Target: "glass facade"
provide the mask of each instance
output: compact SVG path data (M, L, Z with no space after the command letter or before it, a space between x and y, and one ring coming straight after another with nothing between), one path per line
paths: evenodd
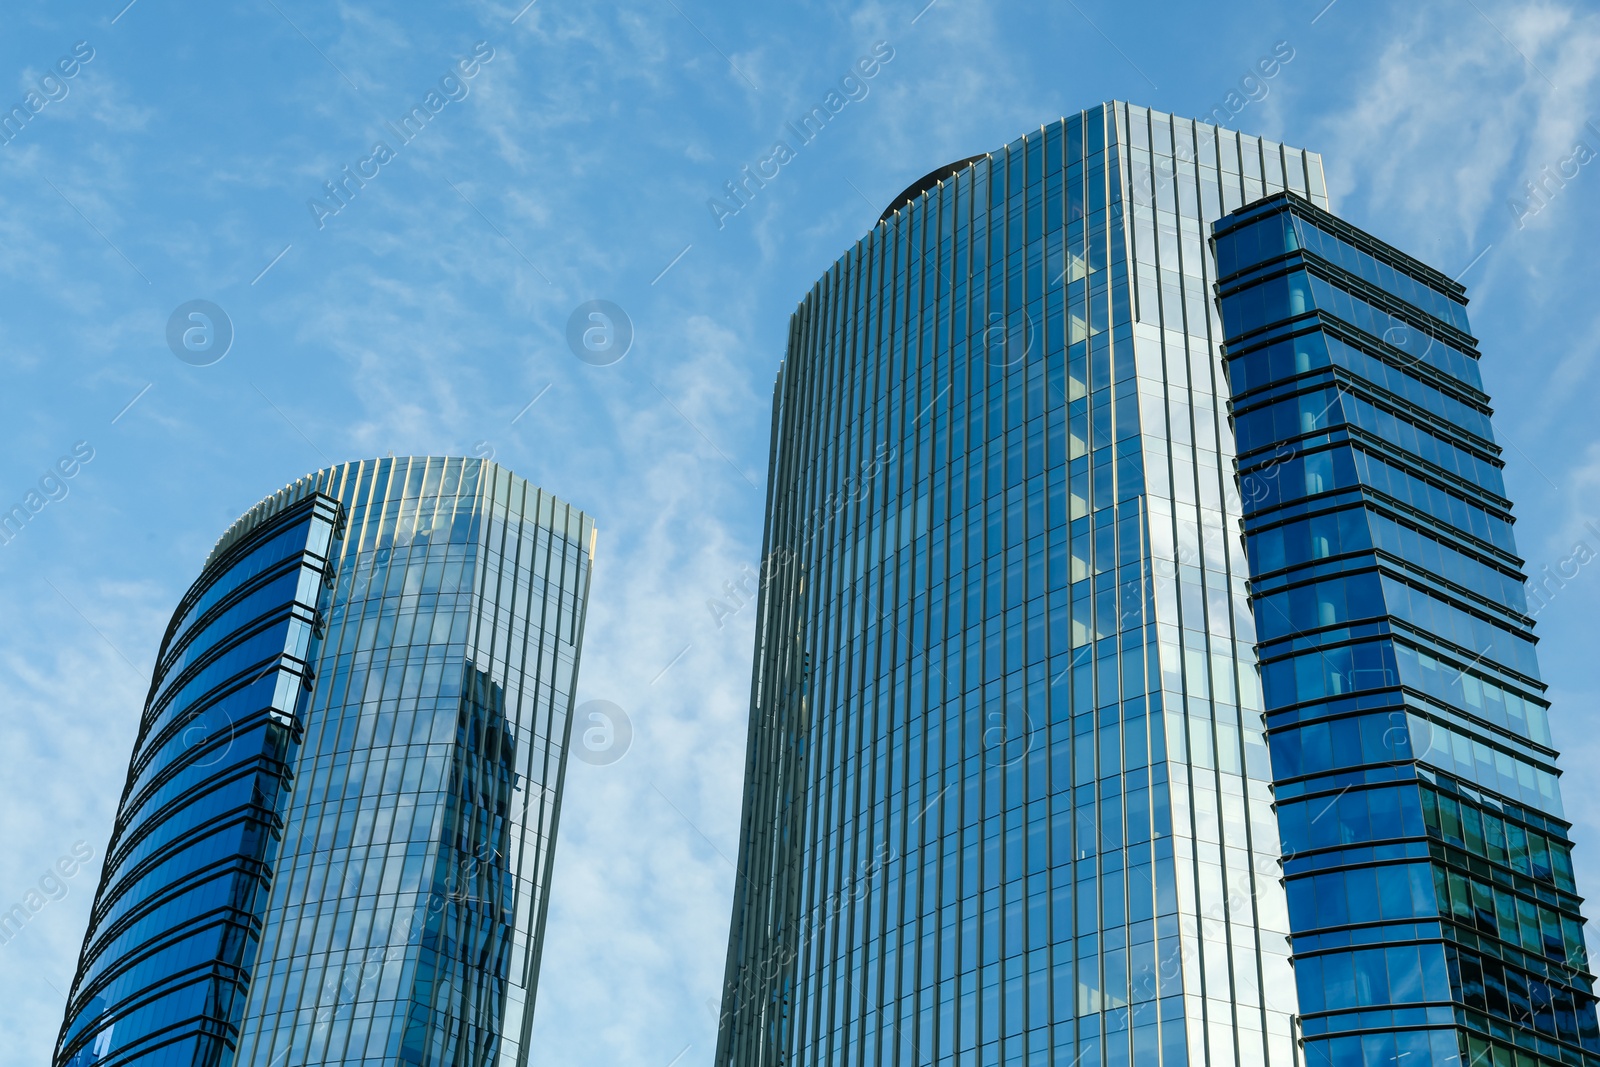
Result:
M299 743L326 590L325 577L338 539L338 504L314 494L281 511L213 560L179 605L163 641L56 1057L74 1067L117 1062L224 1063L228 1036L238 1028L260 939L259 911L266 898L278 847L277 830Z
M1295 1004L1244 557L1230 530L1240 517L1206 236L1212 221L1280 189L1327 203L1319 157L1269 141L1123 104L1106 104L1055 123L986 156L917 182L799 304L777 385L740 855L716 1063L721 1067L816 1065L1290 1065Z
M1214 244L1251 576L1306 1063L1354 1066L1600 1064L1600 1039L1549 724L1512 524L1461 285L1299 198L1280 194L1234 212L1215 226Z
M595 529L587 517L494 464L474 459L412 457L351 463L309 475L254 507L223 536L168 627L54 1062L72 1067L349 1064L525 1065Z

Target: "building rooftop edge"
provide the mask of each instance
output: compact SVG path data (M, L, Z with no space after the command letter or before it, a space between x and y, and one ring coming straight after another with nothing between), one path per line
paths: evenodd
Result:
M266 521L315 492L319 476L336 469L359 463L376 463L386 459L396 462L415 460L441 460L458 459L505 471L511 478L524 483L551 497L553 501L568 507L577 512L581 522L594 523L591 516L494 461L477 457L441 455L411 455L407 456L369 457L329 465L304 475L265 497L243 513L224 531L208 554L201 568L202 573L224 554L230 547Z
M1249 222L1256 216L1282 210L1308 217L1312 221L1380 259L1386 259L1402 270L1424 279L1441 291L1466 304L1466 287L1437 268L1334 213L1291 191L1278 191L1242 206L1225 215L1214 224L1213 236L1225 233Z
M949 178L1020 139L1031 136L1048 128L1051 122L1041 124L1037 129L1020 135L994 149L951 162L932 170L908 186L897 195L879 217L873 228L887 222L896 212L914 202ZM1078 114L1083 115L1096 110L1134 108L1170 119L1180 119L1216 129L1229 130L1233 128L1200 119L1167 112L1141 104L1118 99L1106 99L1081 110ZM1298 149L1321 159L1321 153L1310 149ZM1247 134L1239 130L1231 130L1239 135L1263 138L1261 134ZM1052 122L1064 122L1071 116L1062 116Z

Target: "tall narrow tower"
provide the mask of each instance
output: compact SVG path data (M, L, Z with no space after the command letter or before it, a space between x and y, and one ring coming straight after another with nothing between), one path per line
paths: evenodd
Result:
M306 476L253 507L224 534L175 612L160 651L54 1061L57 1067L373 1064L525 1065L594 537L589 518L488 461L418 457L350 463Z
M758 621L741 848L717 1067L880 1064L1279 1065L1293 1064L1294 983L1245 578L1207 236L1224 213L1281 189L1327 204L1319 157L1266 140L1111 102L1046 127L990 154L937 170L908 189L799 304L776 389L765 543L769 570Z
M1600 1040L1548 712L1500 460L1460 284L1298 197L1278 194L1234 212L1216 226L1215 244L1249 553L1307 1064L1600 1064Z

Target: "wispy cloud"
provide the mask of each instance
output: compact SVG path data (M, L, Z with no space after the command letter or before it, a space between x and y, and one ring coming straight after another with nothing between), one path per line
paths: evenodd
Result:
M1069 7L885 0L770 10L712 0L677 0L714 48L667 3L564 5L478 0L462 5L323 6L276 0L294 26L266 3L178 18L158 5L135 4L65 100L0 157L0 273L13 297L0 312L0 364L8 373L0 476L25 486L57 447L92 422L113 436L23 556L0 558L0 613L31 620L0 655L1 736L25 772L0 781L0 892L26 884L59 853L58 835L105 841L146 681L28 570L47 575L145 672L168 614L212 541L245 507L328 457L492 450L498 460L596 515L600 542L579 695L622 705L636 730L629 755L610 767L573 764L563 814L535 1041L551 1062L661 1067L709 1060L722 973L738 831L754 610L739 610L719 629L705 603L759 560L770 392L796 301L906 184L940 163L995 147L1063 113L1118 95L1167 103ZM1388 13L1383 47L1340 41L1348 0L1323 18L1260 112L1290 140L1323 149L1351 216L1448 268L1493 240L1508 192L1560 148L1594 90L1595 16L1550 2L1483 6L1516 49L1469 11ZM1474 267L1475 321L1510 332L1497 286L1536 307L1592 289L1595 270L1573 222L1594 217L1584 194L1568 197ZM26 954L0 950L0 988L27 990L0 1006L0 1063L40 1063L59 1025L60 1002L34 973L65 987L87 904L75 895L29 928ZM880 39L896 58L729 232L717 233L704 202ZM497 51L471 88L321 232L304 203L478 39ZM1263 41L1197 72L1192 39L1215 28L1200 10L1147 33L1110 4L1083 8L1166 93L1210 102ZM1592 388L1593 326L1551 306L1535 357L1502 348L1485 367L1536 359L1575 397ZM224 306L237 328L233 352L200 369L174 360L161 335L173 307L199 297ZM584 365L567 348L567 316L592 298L618 303L635 325L634 350L610 368ZM0 71L36 72L78 25L66 10L36 18L0 43ZM1550 439L1530 451L1574 456L1562 485L1583 485L1590 420L1551 420ZM1540 417L1545 381L1499 397L1507 425ZM48 175L150 278L148 287L40 179ZM1522 511L1521 537L1560 528L1566 501ZM1265 26L1282 13L1264 1L1237 18ZM107 421L147 383L155 386L114 428ZM1518 272L1550 282L1513 290ZM1561 90L1525 68L1522 49Z
M1324 117L1330 183L1339 202L1358 213L1377 201L1437 241L1441 207L1454 214L1445 252L1464 252L1463 262L1512 219L1502 202L1544 163L1569 154L1575 135L1584 127L1600 73L1600 18L1565 5L1540 2L1483 6L1490 19L1429 7L1395 10L1374 38L1384 43L1366 62L1351 64L1334 85L1346 103ZM1435 252L1412 233L1411 247L1426 258ZM1525 56L1553 74L1556 83L1550 84Z

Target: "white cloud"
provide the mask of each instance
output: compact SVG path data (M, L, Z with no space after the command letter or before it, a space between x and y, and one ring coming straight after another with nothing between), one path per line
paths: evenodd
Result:
M105 439L101 458L55 519L0 555L0 609L38 622L0 652L1 737L24 772L0 782L0 899L37 879L64 836L106 839L156 639L207 546L237 513L305 470L352 456L470 451L485 441L503 464L594 513L601 533L579 696L615 700L633 718L634 749L616 766L570 768L534 1041L549 1062L643 1065L709 1062L726 942L738 837L754 608L742 608L719 629L705 604L758 559L763 500L763 481L772 383L795 302L905 184L947 160L995 148L1059 114L1145 83L1070 9L1041 34L1040 12L942 0L911 25L922 3L816 4L761 15L700 0L684 10L763 87L755 94L670 6L533 5L479 1L468 7L285 8L362 89L355 94L269 6L195 25L139 4L118 27L166 35L161 79L118 68L51 137L0 150L9 193L0 210L5 276L20 294L0 314L0 357L15 384L0 401L17 486L36 476L34 460L108 417L149 380L157 386ZM1262 113L1283 105L1285 139L1326 149L1338 202L1397 223L1396 241L1430 258L1436 237L1463 261L1511 222L1503 198L1562 145L1594 76L1595 16L1548 3L1485 9L1573 98L1550 93L1488 26L1430 11L1400 13L1383 48L1334 50L1345 75L1318 79L1309 40ZM0 1062L40 1062L60 1022L60 1002L34 975L66 985L82 931L88 895L75 889L0 955L0 988L30 990L0 1006ZM303 203L455 54L481 38L498 50L464 102L454 103L321 233ZM715 231L704 201L880 38L897 56L749 210ZM215 368L188 369L166 355L160 332L174 304L214 288L240 328L235 352ZM1570 216L1553 210L1477 269L1508 287L1513 269L1586 277ZM596 296L623 303L637 328L634 351L613 368L584 366L566 348L566 316ZM246 41L224 77L195 81L183 61L228 32ZM156 280L148 288L38 178L48 174ZM1596 351L1582 336L1560 350L1559 389L1582 396ZM33 573L60 583L137 666L127 668ZM1164 83L1179 46L1155 34L1132 54ZM288 242L295 248L257 287L248 280ZM120 574L150 575L151 586L103 585ZM1566 477L1576 509L1593 483ZM656 285L651 279L689 243L694 248ZM317 444L308 446L256 387Z
M9 619L30 619L30 625L11 628L0 661L0 747L9 755L5 780L5 819L0 824L0 853L7 857L0 879L0 912L28 902L27 894L79 840L93 849L93 859L66 882L66 894L45 904L0 950L0 987L7 991L6 1010L0 1013L0 1049L30 1051L29 1060L40 1063L60 1024L66 991L72 979L136 728L148 677L127 662L145 663L154 652L147 636L164 628L171 592L149 583L79 583L57 573L50 577L62 594L36 578L21 579L12 559L0 609ZM8 555L29 553L29 530L2 551Z
M1486 17L1424 6L1399 12L1370 36L1385 43L1367 64L1351 64L1335 90L1349 102L1328 113L1325 157L1336 202L1357 215L1378 202L1397 217L1414 220L1414 231L1395 240L1427 260L1445 214L1453 214L1445 238L1453 254L1468 249L1458 268L1478 249L1504 232L1506 190L1536 174L1540 165L1564 156L1586 117L1582 106L1600 73L1600 18L1543 1L1485 7ZM1549 72L1561 78L1553 85L1545 79Z

